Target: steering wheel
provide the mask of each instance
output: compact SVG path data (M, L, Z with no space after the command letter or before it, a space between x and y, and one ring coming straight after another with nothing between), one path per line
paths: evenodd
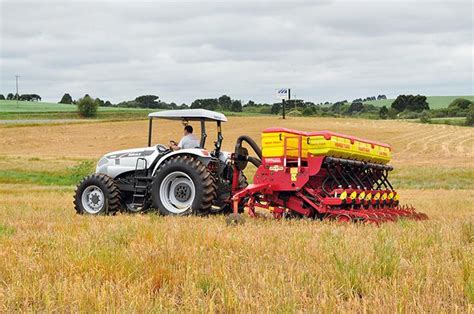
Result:
M156 147L156 148L161 155L161 153L165 153L169 151L170 151L169 147L166 146L161 144L157 144Z

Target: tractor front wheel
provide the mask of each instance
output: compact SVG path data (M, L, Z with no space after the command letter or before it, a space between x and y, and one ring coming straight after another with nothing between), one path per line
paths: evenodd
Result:
M158 209L161 214L166 215L185 215L194 214L203 215L208 213L215 198L215 185L211 174L205 165L200 161L190 156L185 155L170 158L158 170L153 181L152 188L152 194L153 206Z
M121 197L120 192L113 179L103 174L93 174L86 177L78 184L75 194L74 201L75 209L78 214L95 215L102 215L113 214L121 209Z

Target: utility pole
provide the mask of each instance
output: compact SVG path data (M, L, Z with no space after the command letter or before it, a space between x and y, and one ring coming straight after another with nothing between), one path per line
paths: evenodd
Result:
M285 119L285 99L282 99L282 119Z
M20 77L19 75L15 75L16 81L16 102L17 108L19 107L18 102L19 95L18 86L18 78Z
M278 89L277 92L277 98L280 98L282 101L282 119L285 119L286 117L286 101L289 101L291 98L291 90L289 89Z

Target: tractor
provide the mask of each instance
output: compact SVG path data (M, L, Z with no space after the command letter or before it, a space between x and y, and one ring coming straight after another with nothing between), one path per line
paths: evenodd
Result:
M83 179L78 186L75 194L74 203L77 213L93 215L113 214L122 211L136 213L155 209L164 215L186 215L190 214L203 215L230 210L231 182L236 181L240 190L248 184L242 170L234 177L232 153L220 151L223 139L221 128L221 123L228 121L224 114L203 109L185 109L155 112L149 114L148 147L111 152L102 157L98 162L95 173ZM157 119L181 120L185 125L192 121L200 123L200 146L172 151L169 146L161 144L152 145L153 121ZM209 122L217 123L217 136L212 151L205 148L207 139L206 126ZM254 142L250 145L259 148ZM247 140L245 137L239 141Z
M282 128L269 128L262 131L262 148L249 136L243 135L237 138L233 152L222 151L222 123L228 120L222 113L201 109L183 109L149 113L148 147L111 152L102 157L98 162L95 173L84 178L77 187L74 199L75 210L78 214L103 215L125 212L133 213L156 211L163 215L204 215L230 212L227 223L238 223L243 221L241 214L245 211L252 217L257 216L257 211L264 210L275 218L306 217L316 219L328 219L340 221L358 221L372 223L397 220L401 217L420 220L428 217L398 203L400 197L389 181L388 174L393 168L387 164L391 156L391 149L389 145L328 131L306 132ZM152 145L153 123L154 119L181 120L185 126L192 121L200 123L200 144L193 148L174 150L163 144ZM209 121L217 124L217 133L212 150L206 149L206 125ZM258 168L250 185L244 173L249 163ZM246 146L253 150L253 157Z

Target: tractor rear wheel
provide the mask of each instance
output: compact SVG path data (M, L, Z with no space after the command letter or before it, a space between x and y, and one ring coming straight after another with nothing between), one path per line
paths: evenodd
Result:
M215 198L215 185L211 174L205 165L200 161L190 156L185 155L170 158L157 170L152 186L152 194L153 206L158 209L161 214L166 215L186 215L193 214L204 215L208 213Z
M104 174L93 174L84 178L79 184L75 192L74 203L76 212L79 214L94 215L102 215L113 214L121 209L121 197L120 192L113 179Z

